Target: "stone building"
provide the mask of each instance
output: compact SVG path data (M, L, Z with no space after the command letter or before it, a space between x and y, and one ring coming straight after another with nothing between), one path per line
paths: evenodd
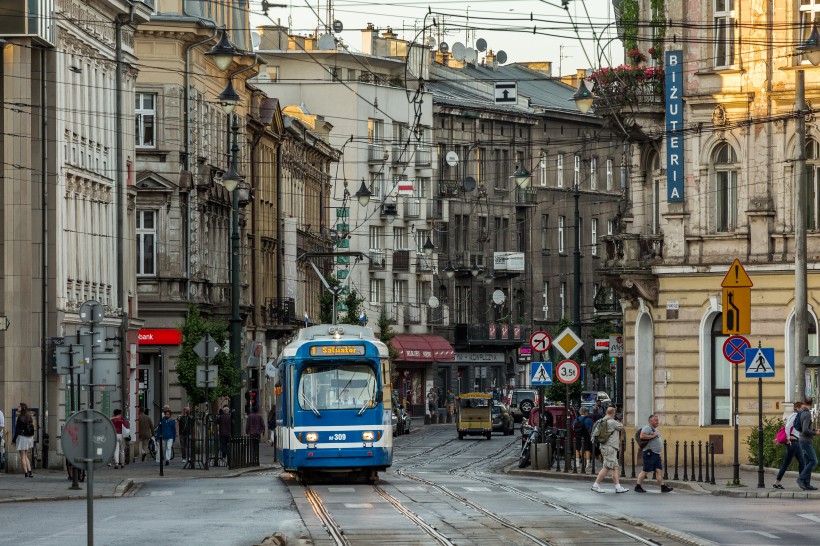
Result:
M813 258L820 253L817 219L817 162L820 136L814 114L808 113L805 124L806 200L795 205L795 189L801 174L797 168L800 152L795 107L798 69L805 71L807 103L818 102L818 73L796 48L808 37L820 5L787 1L748 1L722 11L721 4L669 1L653 13L647 2L638 2L641 25L620 20L634 66L614 80L596 82L596 111L622 128L629 143L628 202L621 221L622 232L607 239L607 254L601 268L608 284L616 290L622 305L626 351L626 420L642 424L650 413L660 413L667 440L715 440L718 461L732 458L732 423L736 414L743 440L758 420L757 379L746 379L742 369L736 386L723 349L729 333L738 329L737 322L724 320L724 313L738 313L738 309L724 307L722 282L735 258L743 264L752 282L749 322L740 329L752 345L774 348L776 377L763 380L763 412L766 417L782 416L806 390L818 396L816 373L801 378L795 326L797 219L805 206L808 270L808 322L806 342L808 355L818 355L817 316L820 291ZM653 77L627 91L624 83L639 72L645 75L657 67L666 71L665 81ZM686 19L710 22L697 28L680 29L666 22ZM682 108L677 133L667 123L677 107Z

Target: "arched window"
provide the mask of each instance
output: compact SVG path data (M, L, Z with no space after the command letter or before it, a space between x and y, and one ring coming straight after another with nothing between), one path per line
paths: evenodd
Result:
M711 413L709 423L715 425L728 425L730 421L731 403L731 381L732 365L723 355L723 345L728 337L722 333L722 313L717 313L714 318L711 329L711 365L709 383L706 393L710 400Z
M807 139L806 145L806 230L816 230L820 229L817 212L820 208L818 205L818 200L820 193L820 145L815 139Z
M663 186L664 177L662 175L659 154L653 149L647 158L646 183L647 201L650 206L647 212L652 234L656 234L660 233L660 219L661 215L660 206L662 199L661 193Z
M714 169L715 223L715 232L731 232L737 227L737 182L738 178L737 165L737 157L732 146L725 142L718 145L715 150L713 163Z

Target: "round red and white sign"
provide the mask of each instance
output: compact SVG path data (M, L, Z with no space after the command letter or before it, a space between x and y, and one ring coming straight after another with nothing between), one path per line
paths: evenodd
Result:
M567 384L571 384L575 382L580 378L581 372L580 367L577 362L567 359L558 363L556 367L556 376L560 382Z
M534 331L530 337L530 345L532 349L538 352L546 352L550 348L551 344L551 338L547 332L539 331Z

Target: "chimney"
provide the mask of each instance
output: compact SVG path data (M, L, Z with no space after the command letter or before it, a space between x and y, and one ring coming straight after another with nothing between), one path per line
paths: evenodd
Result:
M388 26L386 30L383 35L383 38L388 39L393 39L397 37L397 35L393 32L392 27Z
M485 57L485 61L488 65L493 63L494 61L494 54L493 50L489 49L488 49Z
M362 52L367 55L374 55L375 46L374 42L378 36L378 30L372 23L368 23L366 28L361 31L362 35Z
M288 50L288 33L286 27L279 25L270 25L266 26L260 26L256 28L261 40L258 50Z

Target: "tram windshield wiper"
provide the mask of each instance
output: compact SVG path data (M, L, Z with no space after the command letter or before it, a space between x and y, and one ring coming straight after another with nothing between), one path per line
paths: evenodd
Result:
M370 406L372 402L372 397L371 399L367 400L361 408L358 413L357 416L361 416L368 407L369 406Z
M321 415L319 411L316 407L304 393L302 393L302 399L306 404L312 411L317 417L321 417Z

